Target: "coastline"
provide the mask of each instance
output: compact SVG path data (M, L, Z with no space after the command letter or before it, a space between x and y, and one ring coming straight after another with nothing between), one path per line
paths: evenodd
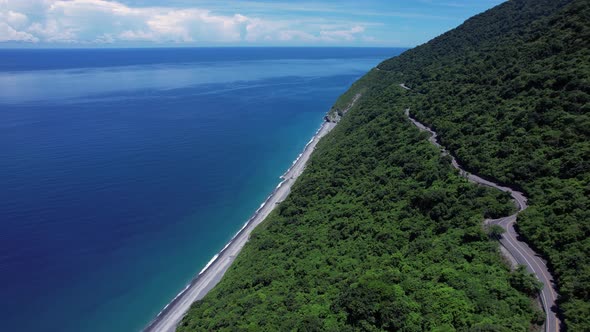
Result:
M176 327L194 302L203 298L221 279L247 241L252 231L274 210L275 206L281 202L287 197L294 182L302 173L308 161L318 142L336 126L335 122L324 121L318 130L289 168L281 177L281 181L244 225L224 247L220 252L216 254L179 294L178 293L142 331L175 331Z

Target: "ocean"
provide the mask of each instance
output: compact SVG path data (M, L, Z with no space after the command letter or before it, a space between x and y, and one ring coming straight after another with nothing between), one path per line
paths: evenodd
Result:
M323 116L335 101L353 82L384 59L400 54L402 49L370 48L182 48L174 49L0 49L0 317L2 331L137 331L146 326L237 232L278 183L279 179L322 123Z

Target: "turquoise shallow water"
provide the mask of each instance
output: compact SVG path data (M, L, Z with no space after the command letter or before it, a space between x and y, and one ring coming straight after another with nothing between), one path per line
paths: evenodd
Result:
M0 50L0 116L0 300L0 318L8 331L130 331L142 329L205 265L209 259L227 243L279 182L279 176L286 170L321 124L322 118L339 95L361 75L382 60L401 52L395 49L296 49L70 50Z

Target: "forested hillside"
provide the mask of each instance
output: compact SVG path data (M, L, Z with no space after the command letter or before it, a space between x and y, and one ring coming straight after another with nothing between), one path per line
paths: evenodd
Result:
M582 0L568 1L548 0L522 1L509 2L472 19L462 26L422 46L381 64L379 72L387 82L404 82L414 89L408 105L419 119L433 126L440 135L443 142L463 164L473 171L523 188L530 198L531 207L518 217L518 225L522 235L547 258L556 276L560 295L560 307L564 312L566 325L572 331L590 331L590 36L590 2Z
M482 218L508 215L514 209L508 195L468 183L453 170L448 161L402 114L409 107L419 120L433 126L448 149L470 170L522 188L530 198L530 206L518 219L519 228L529 241L548 258L558 280L565 320L570 331L590 331L590 200L590 103L589 2L584 0L513 0L475 17L456 29L384 63L356 83L335 105L335 111L343 108L358 92L363 95L329 135L320 142L307 168L288 197L255 232L221 282L203 300L196 303L178 328L182 331L229 330L378 331L530 331L542 323L544 317L532 300L539 288L533 277L518 270L512 273L500 255L497 243L486 234ZM413 89L407 92L398 85L404 82Z
M471 184L457 175L448 162L404 116L401 110L403 92L399 88L387 94L370 94L361 98L359 106L350 111L332 133L320 142L305 173L294 186L291 194L255 232L219 285L201 301L196 303L181 325L180 331L222 330L281 331L294 329L304 331L406 330L410 331L467 329L525 331L543 319L542 313L534 309L530 296L536 294L536 284L530 275L510 272L499 254L497 243L487 236L482 225L483 217L507 215L514 209L509 197L502 193ZM390 96L396 96L397 102L391 103Z

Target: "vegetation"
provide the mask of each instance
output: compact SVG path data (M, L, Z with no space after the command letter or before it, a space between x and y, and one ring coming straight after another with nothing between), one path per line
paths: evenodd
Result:
M500 239L503 233L504 234L505 233L505 229L501 226L497 225L490 225L488 229L488 233L491 237L496 239Z
M457 174L448 161L403 115L401 105L407 102L398 88L384 93L376 89L362 97L331 134L320 142L304 175L295 184L290 195L255 232L219 285L193 307L181 324L180 331L227 330L384 331L393 330L416 331L428 330L439 331L465 330L482 331L528 331L530 326L542 322L542 315L533 307L530 295L535 286L534 278L521 271L512 273L502 260L496 242L489 238L482 223L484 217L506 216L515 210L510 197L504 193L471 184Z
M543 322L543 316L530 299L538 293L540 284L521 267L512 273L502 260L494 237L501 234L500 229L484 229L482 218L508 215L515 210L507 194L470 184L453 170L448 160L402 114L408 106L419 120L433 126L445 144L469 170L521 187L530 198L530 206L518 219L519 230L548 258L557 278L565 321L571 331L590 331L590 129L590 50L590 2L581 0L512 0L471 19L458 28L382 64L357 82L335 105L334 113L350 104L351 98L361 91L363 95L329 135L320 142L306 170L294 186L290 195L256 230L219 285L201 301L195 303L179 327L180 331L288 330L315 331L528 331ZM411 92L398 87L401 82L413 88Z
M560 295L559 304L564 313L566 325L573 331L590 331L590 36L590 2L581 0L509 1L468 21L462 26L424 45L379 65L382 80L389 82L405 82L415 90L408 104L417 118L435 128L444 143L468 169L523 188L530 199L530 207L518 217L518 227L527 240L548 259L557 281Z

